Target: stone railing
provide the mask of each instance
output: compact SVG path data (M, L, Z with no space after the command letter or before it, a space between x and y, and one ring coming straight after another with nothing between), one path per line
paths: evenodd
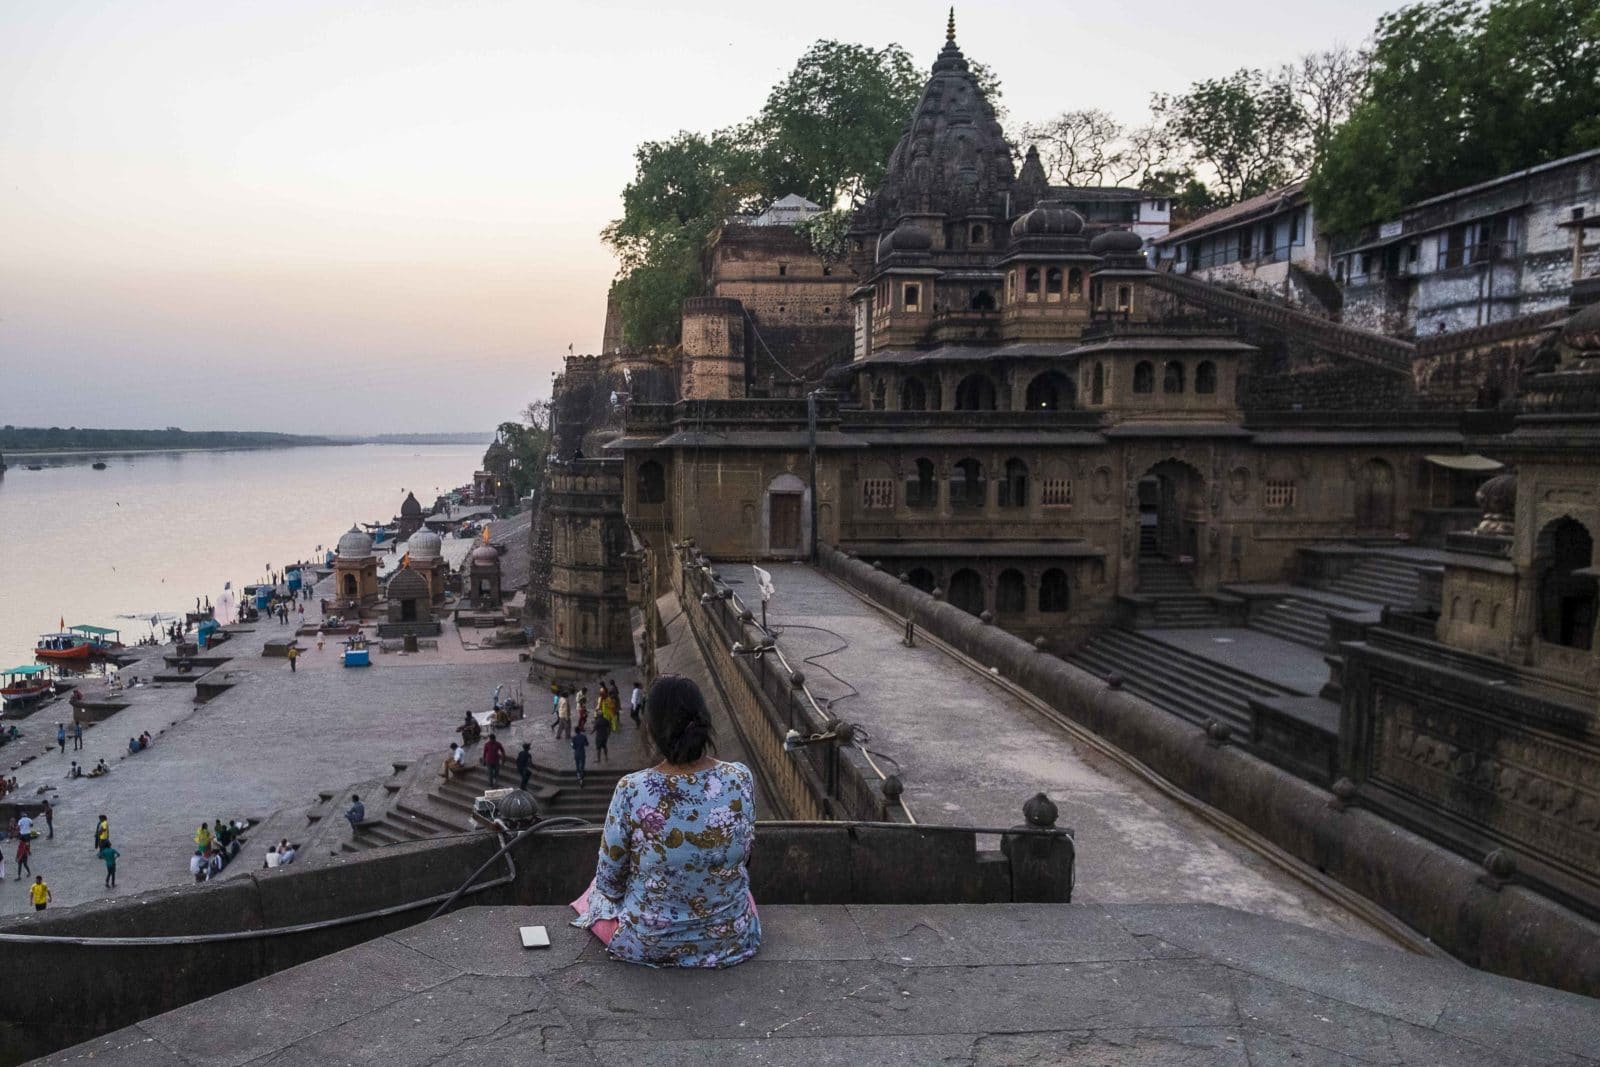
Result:
M1415 345L1380 334L1330 322L1317 316L1251 298L1218 286L1171 274L1155 274L1150 277L1150 285L1190 303L1224 314L1238 316L1281 331L1293 338L1332 355L1354 360L1395 373L1411 374L1411 362L1416 353Z
M1563 321L1571 313L1565 308L1556 308L1541 312L1498 321L1465 330L1430 336L1416 342L1416 355L1424 357L1434 357L1481 346L1530 336L1544 331Z
M788 752L783 741L789 729L804 735L827 734L838 720L826 713L812 697L800 672L794 670L774 642L770 653L734 655L734 645L753 650L770 640L743 604L713 577L714 571L696 557L691 548L680 548L673 569L673 583L696 641L705 656L736 725L785 817L803 819L864 819L876 821L904 821L905 811L885 795L883 779L856 748L832 743L816 744Z
M1005 411L898 411L856 409L845 412L841 425L847 430L931 428L997 430L1074 430L1093 431L1099 428L1103 416L1099 412L1087 410L1039 411L1031 410Z

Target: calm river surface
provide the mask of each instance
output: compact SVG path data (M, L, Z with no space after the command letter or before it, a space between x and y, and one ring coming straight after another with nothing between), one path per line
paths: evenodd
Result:
M470 482L484 446L363 445L225 452L171 452L40 458L6 457L12 468L0 477L0 668L32 662L36 637L64 622L118 627L129 644L149 633L151 613L191 610L198 595L216 600L228 580L236 590L295 559L311 558L356 522L389 521L409 490L428 508L438 493ZM41 472L23 469L25 463L42 463ZM109 467L97 472L90 465L97 458Z

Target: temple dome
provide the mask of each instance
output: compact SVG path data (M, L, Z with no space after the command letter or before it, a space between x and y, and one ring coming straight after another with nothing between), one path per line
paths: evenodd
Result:
M1143 250L1143 239L1137 234L1125 229L1112 229L1099 234L1090 241L1089 250L1096 255L1137 253Z
M440 558L442 551L442 540L439 535L429 530L418 530L408 541L407 550L413 561L431 561Z
M1011 231L1013 237L1056 236L1071 236L1081 232L1084 225L1083 217L1061 200L1045 200L1029 211L1018 217L1012 224Z
M350 531L341 536L336 548L337 558L345 560L363 560L371 557L373 553L373 543L372 538L353 526Z
M895 229L883 237L879 245L879 253L880 257L896 253L923 253L931 250L933 242L932 236L924 229L910 222L901 222Z
M470 561L474 566L499 566L499 552L492 546L488 544L482 544L471 552Z
M401 516L407 518L421 518L423 511L421 504L415 497L413 493L408 492L407 496L403 502L400 511Z
M407 568L403 568L389 580L386 590L387 597L392 600L427 598L431 597L431 589L428 581L420 572Z

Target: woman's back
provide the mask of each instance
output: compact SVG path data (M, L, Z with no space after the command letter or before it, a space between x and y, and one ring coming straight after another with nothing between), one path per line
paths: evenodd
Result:
M753 779L743 764L714 761L705 769L685 774L668 774L652 769L629 774L619 781L608 813L589 917L619 920L609 951L615 958L657 965L718 967L734 964L753 955L760 941L759 923L750 894L746 864L754 839Z

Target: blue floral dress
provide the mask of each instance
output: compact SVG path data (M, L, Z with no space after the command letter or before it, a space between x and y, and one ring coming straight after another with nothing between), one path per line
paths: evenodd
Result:
M609 808L587 911L573 924L587 928L602 918L618 920L607 951L615 959L655 966L726 968L753 956L761 943L759 920L749 890L747 862L754 840L753 778L745 765L719 761L706 770L684 775L667 775L649 768L626 776L618 782Z

